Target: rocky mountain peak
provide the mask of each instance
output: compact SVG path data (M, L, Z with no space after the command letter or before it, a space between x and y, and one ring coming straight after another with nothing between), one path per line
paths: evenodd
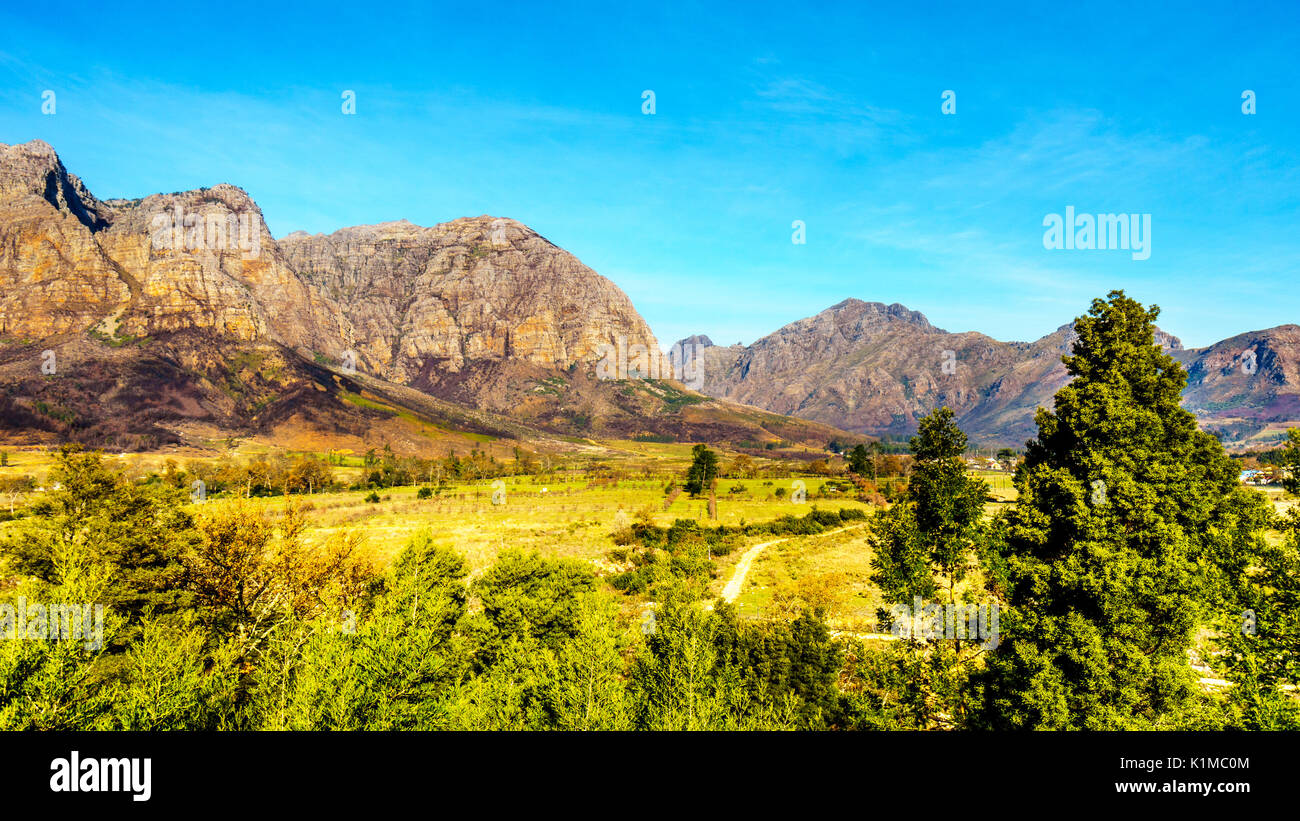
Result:
M927 318L922 314L897 303L887 305L880 302L869 302L855 298L848 298L824 310L810 319L799 321L818 324L828 321L846 327L869 328L893 322L901 322L925 329L933 329Z
M523 362L546 368L564 368L598 358L603 346L619 342L658 347L647 325L618 287L516 220L485 215L424 227L405 219L340 229L329 235L294 232L277 242L269 233L260 208L244 189L230 184L135 199L97 200L63 165L48 143L0 146L0 283L0 329L30 338L90 330L113 340L200 328L246 341L265 339L336 360L352 350L358 368L402 384L430 383L484 363Z
M80 179L66 170L54 149L42 140L36 139L26 143L11 145L0 143L0 205L29 212L42 201L60 212L74 217L91 231L101 230L109 223L111 215L110 209L90 194Z
M405 220L345 228L328 235L289 234L278 243L293 269L300 272L322 297L339 303L354 326L359 356L377 372L394 381L427 384L443 381L477 363L519 361L553 369L595 360L604 345L657 345L649 328L618 287L516 220L483 215L422 227Z
M1154 335L1156 344L1160 344L1161 348L1167 351L1178 350L1182 350L1183 346L1179 338L1156 327Z
M714 343L709 336L701 334L695 334L679 340L674 347L689 348L701 348L714 347Z

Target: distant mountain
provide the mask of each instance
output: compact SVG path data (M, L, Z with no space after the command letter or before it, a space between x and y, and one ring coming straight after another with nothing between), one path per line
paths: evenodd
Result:
M814 316L791 323L748 346L702 346L690 349L702 359L703 392L780 413L802 417L867 435L902 436L915 432L918 417L946 404L957 412L959 424L977 443L1019 445L1035 434L1034 409L1051 406L1056 392L1068 379L1061 357L1069 352L1077 338L1071 323L1032 343L1002 342L976 332L952 333L935 327L921 314L901 306L847 299ZM1300 327L1289 325L1236 337L1205 349L1184 350L1179 339L1157 329L1153 341L1172 353L1190 371L1185 403L1201 417L1202 423L1233 445L1266 444L1288 423L1300 425ZM1255 350L1255 372L1243 366L1243 351Z
M1289 324L1269 329L1244 333L1205 348L1178 352L1176 356L1188 371L1188 388L1184 394L1184 405L1202 420L1202 424L1228 442L1266 444L1282 437L1286 427L1300 424L1300 349L1300 326Z

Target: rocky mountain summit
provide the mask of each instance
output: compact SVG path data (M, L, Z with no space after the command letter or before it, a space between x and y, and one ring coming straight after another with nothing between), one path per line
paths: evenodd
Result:
M598 359L602 345L616 345L619 338L658 349L658 342L626 296L618 287L516 220L480 216L424 228L404 221L341 229L329 235L290 234L279 242L288 262L321 298L339 305L350 324L360 360L371 371L398 383L432 386L481 362L514 362L561 369Z
M244 191L231 185L135 200L98 200L62 163L49 145L37 141L17 146L0 145L0 330L0 337L37 338L90 331L114 339L143 337L177 330L206 329L246 341L268 338L292 347L341 351L350 331L337 305L321 300L287 265L264 223L260 209Z
M423 228L404 221L343 229L328 236L294 233L277 243L270 235L257 204L242 190L230 185L134 200L98 200L64 167L50 145L35 141L19 146L0 145L0 267L6 286L0 297L0 334L32 338L100 328L105 334L135 337L198 327L246 340L267 339L335 358L354 350L358 366L402 384L413 381L432 364L456 372L479 361L515 360L562 368L594 357L599 346L624 337L635 343L658 346L645 322L617 287L519 222L484 216Z
M964 427L977 436L1015 440L1029 432L1033 409L1044 394L1049 399L1066 377L1060 358L1072 340L1066 327L1032 345L1000 342L980 333L951 333L935 327L920 313L903 307L848 299L806 319L788 325L746 347L706 348L703 392L778 412L835 424L843 429L881 435L905 435L914 431L917 417L943 404L955 409Z
M1204 348L1173 352L1188 371L1188 387L1184 394L1184 405L1228 442L1279 439L1284 429L1300 418L1300 326L1288 324L1268 329L1241 334Z

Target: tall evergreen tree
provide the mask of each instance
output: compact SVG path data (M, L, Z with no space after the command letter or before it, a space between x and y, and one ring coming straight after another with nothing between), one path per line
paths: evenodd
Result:
M1030 442L1016 480L1018 502L998 531L1005 533L1006 591L1010 611L1002 620L1002 641L989 663L983 721L990 726L1102 729L1170 726L1195 700L1198 689L1187 657L1196 628L1236 603L1267 515L1259 496L1238 486L1238 469L1213 436L1199 430L1193 415L1179 406L1186 374L1153 340L1157 313L1115 290L1076 321L1078 340L1064 361L1073 380L1056 394L1054 411L1037 411L1038 438Z
M915 460L907 491L893 506L877 514L870 542L873 548L873 581L881 590L884 602L913 607L916 596L930 604L941 589L948 605L959 602L959 588L980 555L984 539L983 513L987 484L969 474L963 459L968 439L956 425L953 411L945 406L922 418L910 445ZM893 716L904 726L949 727L964 721L969 711L966 683L983 651L982 645L944 636L938 642L922 644L914 633L911 640L887 656L909 671L909 707ZM868 659L858 670L880 687L878 659ZM971 601L971 590L963 590L961 599Z
M857 444L851 449L848 459L848 466L850 471L860 476L866 476L872 467L872 458L866 446L862 444Z
M47 479L52 488L31 504L32 516L0 538L0 552L9 557L14 571L50 584L59 584L54 558L61 552L84 546L87 561L104 564L110 570L112 583L103 590L101 603L122 615L138 616L148 609L159 615L175 612L190 604L182 583L185 573L182 557L199 539L193 520L181 505L189 500L185 491L164 485L136 484L105 463L100 452L82 452L80 446L70 444L60 449Z
M689 469L685 486L686 491L693 496L698 496L710 487L718 474L718 465L717 454L702 444L697 444L693 449L693 461Z
M943 407L920 419L918 434L910 443L915 462L906 493L894 506L878 514L870 540L874 551L872 578L889 602L910 602L914 596L931 597L941 585L946 591L949 602L955 602L957 585L964 579L974 559L981 537L981 522L987 489L983 481L968 475L962 458L968 439L956 425L951 408Z

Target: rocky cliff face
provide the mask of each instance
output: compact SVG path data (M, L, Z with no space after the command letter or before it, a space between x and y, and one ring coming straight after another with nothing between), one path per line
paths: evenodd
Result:
M861 432L900 435L914 432L917 417L943 404L953 408L966 429L977 438L1024 438L1032 424L1032 411L1042 397L1050 398L1066 377L1059 358L1070 342L1068 327L1032 345L1000 342L977 332L954 334L934 327L923 315L900 306L849 299L807 319L792 323L747 347L703 348L704 393Z
M134 200L98 200L67 170L49 145L37 141L0 148L0 337L41 339L62 334L87 333L113 341L199 328L242 341L268 340L338 361L352 350L358 368L404 385L488 363L517 362L557 369L597 359L602 345L616 345L621 336L631 344L658 345L646 324L619 288L517 221L480 217L424 228L403 222L343 229L329 236L294 234L277 243L269 233L257 204L242 190L230 185Z
M485 216L458 220L426 228L405 221L342 229L330 235L290 234L278 243L289 263L322 299L340 305L351 325L360 363L369 370L398 383L436 385L477 365L513 362L561 370L598 359L603 345L617 345L621 336L631 343L659 347L650 330L626 296L613 284L518 221Z
M0 222L0 337L38 337L83 330L102 318L104 306L125 302L129 297L129 287L94 237L106 227L112 212L88 193L80 180L66 171L50 146L38 140L25 145L0 145L0 206L4 217Z
M338 353L346 348L352 332L337 305L322 299L289 268L266 227L259 208L245 192L231 185L135 200L98 200L67 170L49 145L37 140L20 146L0 146L0 336L36 338L87 332L112 340L200 328L245 341L268 338L291 347Z
M1188 387L1184 395L1184 405L1196 414L1206 426L1228 441L1253 440L1264 442L1280 437L1282 430L1300 419L1300 326L1289 324L1265 330L1245 333L1204 348L1174 353L1188 371Z

